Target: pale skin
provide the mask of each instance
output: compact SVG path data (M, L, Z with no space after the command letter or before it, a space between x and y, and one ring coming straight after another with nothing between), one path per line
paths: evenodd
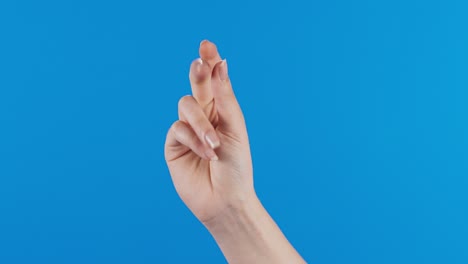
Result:
M248 136L242 111L234 94L228 73L226 60L222 60L214 43L205 40L201 42L199 50L200 57L191 63L189 76L192 94L180 98L178 108L179 120L173 123L167 134L165 149L165 158L176 190L180 197L197 218L201 221L213 236L229 263L306 263L288 241L274 221L262 205L255 192L253 181L253 171Z

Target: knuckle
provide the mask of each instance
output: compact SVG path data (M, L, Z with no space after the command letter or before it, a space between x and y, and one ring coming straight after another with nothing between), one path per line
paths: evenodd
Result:
M169 131L173 131L171 132L176 133L178 130L178 126L180 125L178 121L177 121L173 123L170 128Z
M193 98L191 95L186 95L182 97L179 100L178 105L179 109L182 109L187 106L190 102L191 100L192 102Z
M181 133L180 132L183 128L184 124L180 121L177 121L175 122L171 125L170 130L171 131L175 134Z

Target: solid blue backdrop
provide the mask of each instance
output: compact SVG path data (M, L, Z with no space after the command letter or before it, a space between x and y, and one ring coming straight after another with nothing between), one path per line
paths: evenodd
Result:
M0 263L223 263L224 259L210 235L181 202L174 190L163 158L163 146L167 129L177 117L177 100L191 91L187 77L190 62L197 57L198 44L204 37L214 41L228 62L236 93L246 116L254 163L256 188L262 201L293 244L310 263L468 263L468 76L468 7L465 1L263 1L7 1L0 2Z

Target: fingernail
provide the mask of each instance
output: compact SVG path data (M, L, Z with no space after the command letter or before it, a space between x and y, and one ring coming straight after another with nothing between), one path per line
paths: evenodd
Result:
M209 146L213 149L217 148L220 144L219 138L218 137L214 131L210 131L205 135L205 139Z
M220 80L224 81L227 80L228 76L227 62L225 58L220 64L219 69L218 71Z
M216 161L218 160L218 156L216 154L213 149L208 149L205 153L208 158L212 161Z
M203 64L203 60L200 58L199 57L196 61L196 71L198 74L201 70Z

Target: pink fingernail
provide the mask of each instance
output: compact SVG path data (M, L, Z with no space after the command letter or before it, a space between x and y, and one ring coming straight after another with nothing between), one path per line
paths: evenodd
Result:
M203 60L200 58L199 57L196 61L196 71L199 72L200 72L203 64Z
M221 81L224 81L228 79L228 75L227 62L225 58L220 64L218 74L219 72L219 77Z
M218 137L214 131L210 131L205 135L205 139L209 146L213 149L217 148L220 144L219 138Z

